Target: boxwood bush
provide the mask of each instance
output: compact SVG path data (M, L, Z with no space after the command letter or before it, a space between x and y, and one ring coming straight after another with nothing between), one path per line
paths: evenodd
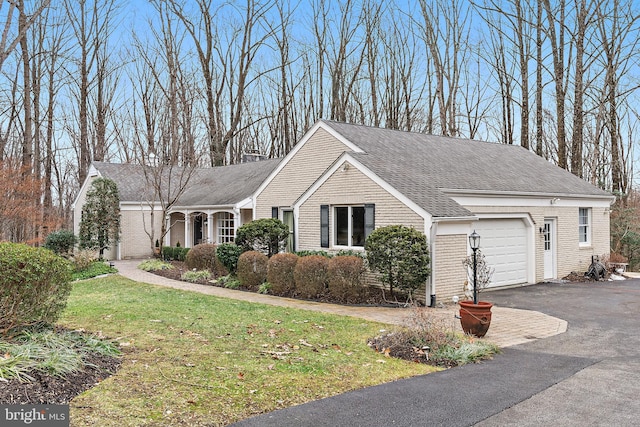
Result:
M269 259L268 265L267 280L270 284L269 290L271 294L282 296L292 296L295 289L294 271L299 257L297 255L290 253L280 253L273 256Z
M361 295L365 292L364 283L364 276L365 270L363 258L358 256L350 255L345 256L336 256L329 260L327 269L328 277L328 286L329 292L336 300L346 303L354 303L359 302Z
M329 258L319 255L309 255L298 259L294 272L295 287L297 294L304 298L316 298L321 295L325 291L327 283L327 271Z
M71 266L69 262L47 249L41 248L34 248L23 244L7 243L0 243L0 302L0 337L10 334L12 330L37 324L52 324L57 320L65 307L71 288Z
M190 269L203 270L207 270L218 275L226 275L227 273L217 257L217 246L214 244L205 243L196 245L187 252L185 260L186 267Z
M248 251L241 254L238 261L237 277L242 286L252 289L257 289L259 285L263 283L266 279L267 275L268 257L263 253L256 251Z

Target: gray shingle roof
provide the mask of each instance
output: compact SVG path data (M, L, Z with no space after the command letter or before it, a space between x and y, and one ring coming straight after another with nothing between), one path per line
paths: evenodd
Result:
M181 206L226 206L235 204L251 196L278 164L281 159L272 159L235 165L196 169L190 179L186 190L180 197L176 205ZM147 200L153 193L153 187L148 185L141 165L133 164L120 164L100 162L94 162L93 164L103 177L113 180L118 186L120 197L123 202L137 202ZM180 169L176 168L173 171L174 175L180 175ZM179 182L176 178L173 182Z
M462 190L481 193L518 193L548 195L606 197L610 194L519 146L484 142L340 123L326 120L324 122L366 153L353 153L355 158L407 197L435 216L465 216L471 213L444 194L442 190Z

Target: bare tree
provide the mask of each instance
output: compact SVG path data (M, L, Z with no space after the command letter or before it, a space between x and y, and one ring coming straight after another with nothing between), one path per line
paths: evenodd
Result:
M79 181L83 182L86 177L89 165L97 152L98 159L103 158L104 150L104 123L94 123L98 128L97 143L93 151L90 142L90 128L89 113L91 92L97 81L98 92L105 89L104 82L107 72L104 62L111 53L106 50L110 35L113 30L112 20L118 6L115 0L100 1L76 0L63 0L70 21L79 55L76 62L77 69L71 73L78 77L73 80L77 86L78 116L78 132L77 137L78 167ZM107 108L104 104L105 97L104 93L97 93L97 103L101 113Z

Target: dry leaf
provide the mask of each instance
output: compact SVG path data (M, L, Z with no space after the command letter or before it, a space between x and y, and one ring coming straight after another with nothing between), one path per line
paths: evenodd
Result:
M239 372L237 376L239 378L237 379L244 380L244 374L241 372Z

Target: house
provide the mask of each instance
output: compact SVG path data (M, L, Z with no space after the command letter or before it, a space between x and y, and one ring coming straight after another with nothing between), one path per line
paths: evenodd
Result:
M491 287L500 287L538 282L563 277L573 271L587 271L593 255L609 254L609 208L614 199L610 194L558 167L522 147L406 132L322 120L317 122L260 186L255 194L254 218L276 216L293 225L296 250L323 249L333 251L344 249L362 250L366 237L374 228L395 224L403 224L423 231L429 239L432 262L432 275L425 291L432 299L448 300L455 295L462 295L466 275L461 262L470 252L467 236L475 230L481 237L481 250L495 270Z
M237 227L253 219L275 217L288 224L292 233L289 250L364 250L364 240L375 228L397 224L411 226L425 233L430 245L432 275L423 292L426 299L448 301L453 295L462 295L466 274L461 262L470 252L468 237L474 230L481 236L481 250L495 270L491 287L500 287L539 282L563 277L573 271L587 271L593 255L609 254L609 208L614 199L611 195L521 147L392 130L320 120L309 130L288 155L281 159L199 170L165 219L170 230L168 243L189 246L204 241L220 243L233 240ZM151 249L142 226L150 221L143 180L135 170L141 166L94 163L75 205L82 206L88 183L95 175L114 179L121 190L122 238L116 256L121 258L147 256ZM75 209L76 231L79 223L79 209Z
M164 245L191 247L196 244L205 242L220 243L233 241L237 228L253 219L253 202L252 195L281 159L273 159L228 166L190 170L179 168L166 168L155 176L151 167L137 164L116 164L94 161L73 205L74 234L78 235L82 208L92 181L99 177L111 179L117 184L120 197L121 223L121 237L119 243L104 255L109 259L141 258L152 256L155 240L160 238L162 220L169 231L163 240ZM163 218L162 208L155 189L162 185L165 198L179 196Z

